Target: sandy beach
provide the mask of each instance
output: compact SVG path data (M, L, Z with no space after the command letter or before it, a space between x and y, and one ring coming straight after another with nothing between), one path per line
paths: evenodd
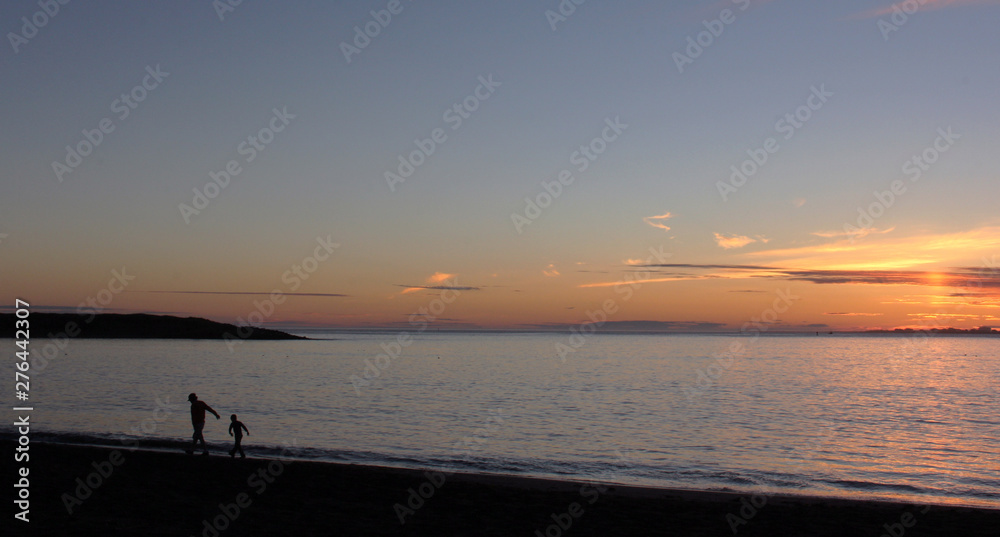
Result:
M205 537L259 535L482 535L734 535L783 535L952 535L975 536L1000 535L1000 510L782 496L767 497L715 492L684 491L501 476L443 473L341 464L252 458L233 460L219 451L208 457L175 453L34 443L30 449L30 523L15 521L15 535L192 535Z

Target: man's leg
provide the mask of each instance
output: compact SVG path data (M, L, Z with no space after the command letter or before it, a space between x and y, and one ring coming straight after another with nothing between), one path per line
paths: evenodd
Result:
M203 454L208 454L207 446L206 442L204 438L203 433L204 422L195 424L195 443L200 442L203 450Z
M194 432L193 432L191 448L188 450L191 454L196 449L198 440L201 435L201 431L198 424L193 424Z

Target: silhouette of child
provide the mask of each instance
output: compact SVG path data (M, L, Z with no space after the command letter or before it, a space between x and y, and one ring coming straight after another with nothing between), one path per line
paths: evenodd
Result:
M235 457L235 453L238 451L241 455L241 459L246 457L241 444L244 430L249 436L249 431L242 422L238 421L236 414L231 414L231 423L229 427L229 434L235 438L235 443L233 448L229 453L231 457Z

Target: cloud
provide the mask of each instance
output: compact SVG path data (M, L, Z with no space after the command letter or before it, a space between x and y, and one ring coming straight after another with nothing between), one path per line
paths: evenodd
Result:
M444 290L467 291L477 291L482 289L480 287L468 286L441 285L437 286L422 286L402 285L398 284L395 286L406 288L400 294L405 294L422 290Z
M656 228L661 229L668 231L671 229L668 225L667 227L664 222L674 216L669 212L662 215L645 217L643 219L644 222L651 226Z
M931 11L946 8L982 5L1000 5L1000 0L919 0L918 10L923 11ZM896 9L902 10L907 13L904 9L909 9L909 4L917 3L917 0L910 0L905 2L899 2L856 14L853 18L858 19L869 19L893 14Z
M834 284L895 285L907 285L961 289L978 289L980 298L990 298L1000 295L1000 269L979 267L957 267L942 271L888 270L849 270L803 269L756 265L680 264L655 264L642 267L648 269L670 269L681 268L688 269L688 273L682 274L672 271L648 271L654 274L666 274L667 276L636 280L644 284L650 283L711 279L749 279L799 281L823 285ZM619 284L624 280L584 284L580 288L607 287Z
M436 272L427 279L427 283L439 283L446 280L454 278L458 275L452 274Z
M630 279L644 283L661 283L690 280L721 279L806 281L819 284L907 285L948 288L952 291L968 291L974 288L983 300L1000 296L1000 262L995 252L1000 251L1000 226L987 226L966 231L947 233L928 233L906 237L883 234L852 244L844 240L791 248L769 249L738 253L734 257L754 262L733 264L647 263L628 263L623 272L646 272L646 279ZM625 280L586 283L579 287L611 287ZM936 270L928 270L928 266L941 267Z
M407 294L427 289L442 289L446 290L450 289L455 290L478 290L478 288L469 288L442 286L426 285L421 286L417 285L398 285L396 286L407 287L399 294ZM437 284L456 278L457 274L444 273L440 272L436 272L424 280L426 284Z
M695 276L693 277L675 277L657 278L638 280L620 280L609 282L603 282L584 284L578 285L578 288L591 288L610 287L633 282L642 284L692 280L707 278L703 276Z
M806 204L807 200L803 198L796 198L792 200L792 204L797 208L799 208Z
M555 265L550 263L546 268L542 271L545 276L550 277L556 277L560 275L560 272L556 269Z
M884 234L892 232L896 229L895 226L890 228L882 230L875 228L869 228L855 229L849 232L837 230L813 232L812 235L825 238L850 239L860 239L873 234Z
M121 313L126 314L137 313L154 315L192 316L192 313L187 311L155 310L129 308L105 307L100 309L99 313ZM66 306L34 305L31 305L31 312L44 313L69 314L80 314L79 306ZM0 308L0 313L15 313L18 308L13 305L2 305Z
M649 268L684 268L707 269L738 270L773 270L773 268L768 266L758 265L721 264L690 264L674 263L672 264L650 264L642 266Z
M975 287L1000 289L1000 273L986 274L980 273L978 268L958 268L950 271L909 271L873 270L781 270L785 278L794 281L805 281L818 284L864 284L887 285L914 285L934 287L970 288Z
M757 250L738 254L738 256L756 262L764 261L778 266L840 270L911 270L918 267L934 266L943 267L966 264L982 256L984 265L989 265L988 256L1000 251L1000 226L985 226L965 231L944 233L927 233L903 236L883 230L864 239L851 241L844 239L797 247Z
M727 236L719 233L714 233L714 237L717 245L725 249L741 248L752 243L757 242L757 240L746 236L732 235Z
M823 315L846 316L879 316L884 315L881 313L868 313L846 312L828 312Z
M271 296L273 292L257 292L235 291L231 292L219 291L133 291L127 290L124 292L133 293L166 294L194 294L217 295L235 295L258 296ZM298 296L321 297L347 297L351 295L335 293L305 293L281 292L281 296Z

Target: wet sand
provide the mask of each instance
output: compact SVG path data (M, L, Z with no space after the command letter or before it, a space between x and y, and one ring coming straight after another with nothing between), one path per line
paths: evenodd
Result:
M14 535L244 536L259 535L336 535L543 536L554 537L636 535L731 536L735 525L739 536L926 536L935 535L1000 536L1000 510L786 496L758 497L731 493L672 490L514 477L466 474L427 474L422 471L328 463L260 459L232 460L225 452L206 457L174 453L33 443L30 447L30 523L13 520ZM13 456L4 456L10 481L15 482ZM3 442L4 453L14 454L14 445Z

